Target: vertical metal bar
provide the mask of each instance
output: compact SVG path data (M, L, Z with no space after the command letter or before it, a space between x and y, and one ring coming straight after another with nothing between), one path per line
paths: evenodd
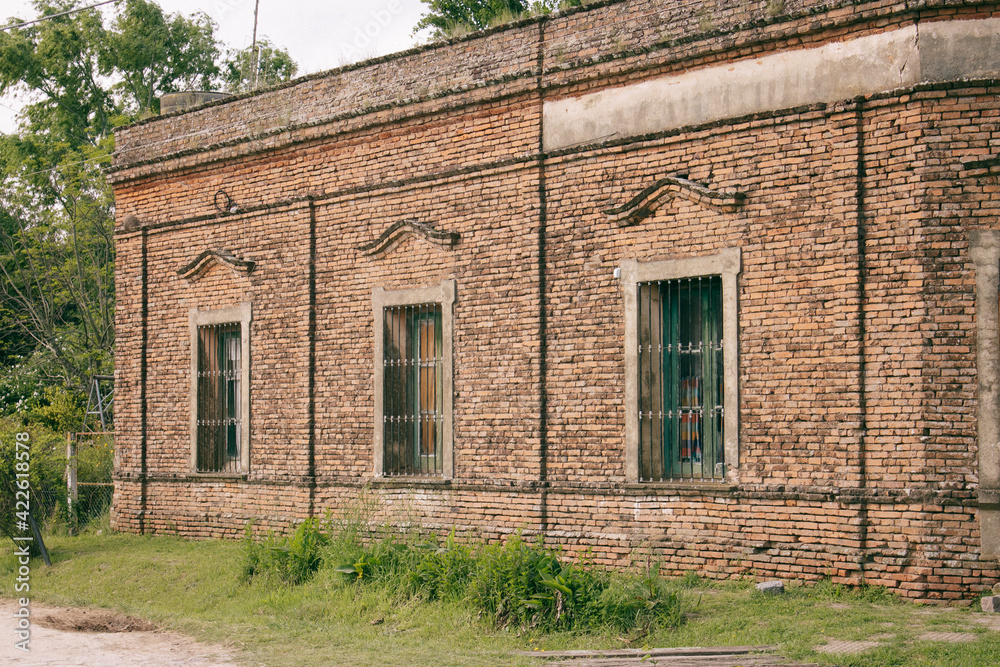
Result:
M235 468L234 461L235 457L231 455L232 445L237 444L231 441L235 439L234 385L231 370L231 360L232 330L231 325L222 325L221 330L224 343L220 350L221 358L221 368L225 390L225 395L224 399L225 411L224 417L225 425L226 455L226 472L233 472Z
M657 293L658 309L654 315L651 306L649 315L651 320L655 317L658 331L657 342L660 352L659 356L650 370L658 379L657 385L654 389L660 417L660 422L658 426L658 443L660 463L657 479L662 481L667 475L670 465L670 417L668 396L666 392L668 378L664 375L668 370L668 365L670 356L669 339L669 331L665 317L667 313L669 294L665 293L663 281L658 281L654 284L650 283L651 289L655 289Z
M640 409L642 422L642 453L641 478L648 481L656 480L656 423L654 417L656 411L656 400L653 380L656 366L655 349L655 322L653 310L653 295L656 285L650 282L640 285L640 302L641 308L640 319L642 330L640 355L643 362L640 367L642 404Z
M399 410L397 426L399 434L399 441L398 446L401 464L401 474L412 474L412 425L407 421L407 416L412 409L412 372L410 361L413 342L411 332L412 309L408 307L400 307L398 311L398 327L401 337L400 352L402 399Z
M692 426L692 437L691 478L703 477L704 450L703 429L704 402L703 398L704 382L702 363L702 357L704 353L703 319L702 304L703 288L704 284L701 275L695 279L697 290L696 298L692 305L692 309L695 321L691 331L692 339L692 357L691 362L695 380L692 390ZM701 465L699 466L699 455Z
M218 399L217 379L215 375L217 351L216 328L213 324L206 327L206 353L207 357L206 372L206 384L208 388L206 396L207 443L210 451L210 461L209 470L217 471L221 463L217 442L219 438L217 429L215 403Z
M416 361L419 357L419 306L407 306L407 320L409 325L410 341L408 364L411 381L410 392L407 403L407 417L409 424L409 474L419 473L420 460L419 455L419 365Z
M717 446L719 450L718 455L722 463L722 475L725 476L725 460L724 429L726 404L725 403L725 366L724 359L726 342L724 332L725 328L724 323L723 288L721 275L717 280L716 307L717 314L716 325L718 329L716 336L718 343L716 363L717 391L717 402L720 408L717 418ZM728 343L735 345L735 340Z
M391 411L387 411L388 415L388 421L386 425L388 432L387 442L392 463L392 474L398 474L400 463L398 448L398 428L397 424L400 387L399 366L398 362L400 339L399 339L397 310L394 306L386 309L386 326L392 344L389 347L389 356L386 360L391 379L391 385L389 395L391 399L390 403Z
M435 378L436 400L437 427L435 449L437 460L437 474L443 474L443 447L444 425L444 369L443 320L443 306L439 303L436 308L435 340L436 346L436 374Z
M405 392L404 378L402 374L402 360L401 356L404 352L404 342L400 329L400 313L398 307L389 308L390 316L389 325L392 332L393 348L390 364L393 372L392 411L389 427L392 434L391 445L393 460L393 474L400 474L405 471L402 468L404 462L401 457L400 442L401 433L399 424L400 414L401 395Z
M430 460L426 458L425 453L427 449L427 414L425 402L426 398L425 394L427 378L426 374L427 370L425 363L425 339L428 316L428 308L426 304L421 304L419 308L419 335L417 355L418 379L419 377L417 402L418 408L418 436L419 474L426 474Z
M390 417L389 428L392 435L391 446L393 465L393 474L399 474L404 471L401 468L403 462L401 458L400 445L399 410L401 395L405 390L401 369L401 357L404 342L401 336L399 310L396 306L388 309L390 316L389 323L390 331L392 331L393 347L390 363L393 372L392 407L392 413Z
M653 379L657 371L657 359L654 353L656 342L656 327L653 296L654 291L658 289L657 284L649 283L645 292L646 309L644 321L646 335L645 340L645 412L644 416L646 439L644 450L646 458L644 467L647 479L656 480L657 441L654 415L657 411L657 403ZM662 448L662 442L658 445Z
M225 470L225 440L224 425L221 412L224 408L224 388L220 370L220 339L219 325L212 325L213 343L212 347L213 361L212 368L213 382L215 389L214 401L210 408L213 413L215 427L214 432L216 443L216 463L215 470L220 471Z
M689 313L685 303L690 301L691 283L690 279L686 279L677 283L678 297L677 307L678 347L679 356L678 361L678 427L679 439L678 444L681 452L680 463L680 477L685 479L684 458L683 454L687 452L688 474L690 474L690 464L691 456L690 441L685 439L685 419L689 401L690 383L690 377L683 374L689 371L690 361L690 342L685 325L690 326ZM684 380L689 380L686 394Z
M383 432L383 445L384 474L391 475L394 471L394 461L391 454L392 436L389 426L392 418L391 407L393 403L392 393L394 384L392 376L392 367L388 360L391 356L392 338L390 331L390 308L384 307L382 311L383 327L382 325L383 358L375 362L383 365L383 422L380 426Z
M721 275L715 279L716 288L713 301L714 319L714 325L716 329L714 334L715 346L715 357L713 361L713 370L716 379L715 386L715 401L717 408L713 423L715 427L716 449L715 460L723 464L719 472L720 476L724 477L725 471L725 456L722 424L724 419L725 406L724 401L724 365L722 361L724 353L723 328L722 281ZM712 470L715 471L715 463Z
M242 400L242 393L248 389L243 384L249 380L242 377L242 339L244 335L240 324L233 324L236 335L235 349L236 357L233 371L235 375L235 399L236 403L235 408L235 413L237 421L236 437L237 441L235 465L237 471L241 473L240 466L243 455L242 449L243 445L242 430L248 426L243 423Z
M407 306L407 319L410 338L410 345L408 349L408 363L410 382L410 395L408 396L406 416L409 427L408 431L409 437L408 448L410 465L409 474L420 474L420 425L419 421L420 381L419 356L420 332L420 305Z
M195 407L196 415L196 470L201 471L204 467L203 440L202 431L203 409L202 405L204 393L202 380L203 358L203 346L202 341L203 327L199 326L196 329L196 334L194 344L197 347L191 353L197 355L196 376L196 403Z
M216 463L214 469L218 471L224 470L225 462L225 457L223 425L220 412L221 408L220 401L225 399L221 396L223 389L221 382L221 378L219 362L219 325L212 325L211 329L212 337L212 360L211 371L214 390L213 403L209 406L213 419L213 433L215 440Z
M648 445L647 450L648 479L656 481L662 479L663 455L662 418L657 419L662 413L662 397L657 395L657 378L662 372L662 338L660 334L663 323L659 321L660 313L657 307L658 299L654 298L660 290L660 283L650 282L646 291L647 357L646 382L647 399Z
M657 419L650 432L657 434L654 440L655 453L658 464L653 476L656 480L661 481L665 478L665 473L667 461L664 432L665 416L663 365L665 351L664 346L662 282L658 282L655 287L656 303L655 314L652 302L650 303L651 343L655 345L656 355L651 361L652 384L651 389L653 400L652 404L657 414ZM651 285L649 296L652 301L653 295L653 286ZM655 331L652 330L655 323Z
M673 298L671 313L675 354L672 365L672 384L671 388L675 396L672 407L676 413L675 420L675 436L674 447L676 448L678 469L676 476L683 479L685 474L684 465L684 447L685 443L683 438L684 398L683 374L686 361L685 350L684 330L683 325L686 312L683 306L683 298L687 293L689 286L686 281L678 280L671 283Z
M674 464L676 443L674 434L675 390L674 392L675 376L673 366L676 353L676 342L673 323L674 300L672 292L674 281L670 281L662 286L661 292L664 301L663 306L664 310L662 320L665 354L663 365L663 372L665 385L664 398L664 410L666 421L664 428L664 445L665 467L668 477L675 477Z
M659 283L648 282L644 286L645 313L643 318L645 366L643 374L644 396L644 431L646 436L643 448L645 459L643 466L646 480L656 481L660 476L657 468L662 468L662 463L658 466L656 461L662 461L662 420L658 421L657 417L662 411L656 392L656 378L661 361L657 332L658 330L654 295L659 289Z
M406 461L403 455L403 448L402 441L403 437L402 412L401 408L405 405L407 386L404 357L407 347L407 342L404 335L405 315L401 308L395 307L393 311L393 326L396 338L396 350L394 358L396 377L396 401L394 407L393 424L394 440L395 470L396 474L406 474Z
M197 329L196 342L197 349L192 352L197 355L197 358L196 431L196 440L197 454L196 467L199 472L205 468L203 437L203 428L204 410L203 406L204 398L204 393L203 372L204 364L203 337L204 327L198 325Z
M639 481L646 481L645 471L646 461L645 451L651 439L647 436L647 426L645 416L645 408L647 401L645 377L647 377L644 365L648 366L648 359L646 359L644 333L648 329L645 325L643 302L643 295L648 292L643 283L638 283L636 287L637 291L638 327L638 365L639 377L637 378L639 398L637 409L639 424ZM648 309L648 302L645 307Z
M210 472L215 466L215 453L211 446L212 441L211 426L211 416L209 412L209 397L212 391L210 374L211 362L211 351L210 347L211 333L211 327L207 325L200 328L201 332L199 341L202 360L201 364L200 379L202 390L200 394L201 425L202 443L204 454L203 469Z
M392 323L396 333L396 355L394 359L396 367L396 398L395 413L393 417L393 431L395 435L393 444L396 454L396 474L406 474L406 459L403 455L403 437L404 429L402 408L406 405L407 380L405 358L407 353L408 343L404 331L406 327L406 312L401 308L393 308L394 319Z
M229 416L231 412L228 379L226 371L227 365L227 353L226 348L228 344L225 325L215 325L217 363L216 370L220 394L215 405L220 412L218 415L221 459L220 469L226 472L230 472L229 441L230 429Z
M202 389L200 393L201 437L203 452L203 469L210 472L214 466L214 451L211 446L211 416L208 409L209 405L209 396L211 392L211 380L209 372L211 361L210 344L210 327L206 325L201 329L199 341L201 358L200 383Z
M401 474L405 472L400 441L402 432L400 425L400 407L404 398L406 390L402 356L405 352L405 342L401 330L401 323L402 319L399 307L393 307L391 311L392 315L391 324L395 347L392 359L394 374L394 397L391 427L393 435L392 446L394 461L393 474Z
M424 380L422 359L423 331L425 314L425 304L420 304L415 307L414 328L415 339L413 364L416 378L413 412L415 419L414 458L416 473L421 474L425 473L424 445L423 384Z
M716 465L718 461L718 453L720 442L717 426L719 389L721 380L717 373L718 343L718 322L719 310L717 306L717 278L711 277L707 311L709 318L709 338L711 354L706 363L706 375L710 378L712 391L710 397L706 392L706 403L710 411L711 421L706 425L706 429L710 429L711 451L706 454L706 461L710 466L710 475L713 479L717 477Z

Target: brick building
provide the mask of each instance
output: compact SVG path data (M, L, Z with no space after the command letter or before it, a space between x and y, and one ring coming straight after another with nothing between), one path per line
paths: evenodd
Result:
M152 119L119 130L112 179L117 203L117 467L113 522L121 530L201 536L238 534L249 519L273 528L336 508L369 485L392 507L418 514L426 527L499 537L520 528L575 550L591 547L601 563L624 563L631 549L652 547L675 573L695 569L715 578L743 574L884 584L913 599L962 599L1000 578L1000 12L996 3L791 0L780 2L610 0L307 77L281 87Z

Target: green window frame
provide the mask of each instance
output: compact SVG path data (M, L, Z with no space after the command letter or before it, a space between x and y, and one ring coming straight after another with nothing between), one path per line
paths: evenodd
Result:
M639 360L639 481L661 481L671 479L721 479L725 478L724 417L725 410L722 323L722 276L700 276L666 281L651 281L638 284Z
M440 303L385 307L383 313L383 416L384 474L389 475L439 475L443 472L444 398L444 372L442 310Z

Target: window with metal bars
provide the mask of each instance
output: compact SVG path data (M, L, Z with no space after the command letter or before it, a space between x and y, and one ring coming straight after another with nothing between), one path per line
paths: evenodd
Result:
M724 413L724 379L722 278L718 276L697 277L638 283L638 319L639 477L642 482L676 479L721 479L725 478Z
M444 399L444 349L442 337L442 307L440 303L426 303L417 305L387 306L383 311L383 468L385 475L417 475L440 476L443 469Z
M197 390L196 469L200 472L241 473L242 410L243 373L241 323L224 323L197 326Z

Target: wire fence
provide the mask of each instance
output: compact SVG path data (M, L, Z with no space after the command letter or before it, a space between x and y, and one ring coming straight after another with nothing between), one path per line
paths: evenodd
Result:
M110 508L112 502L114 487L112 477L114 462L114 442L112 433L102 432L100 433L79 433L71 435L67 455L67 483L64 502L68 522L73 528L85 525L104 515Z
M51 529L58 529L61 525L71 531L99 520L110 510L114 488L113 484L95 484L85 483L78 486L76 501L71 499L69 488L48 488L32 492L32 516Z
M20 424L0 423L0 485L0 536L11 538L21 537L32 523L50 532L69 533L96 523L105 524L113 499L114 442L113 433L94 433L72 434L68 437L42 429L30 435Z
M113 483L79 483L78 488L78 497L72 507L75 520L78 525L89 523L104 515L111 507L114 489Z

